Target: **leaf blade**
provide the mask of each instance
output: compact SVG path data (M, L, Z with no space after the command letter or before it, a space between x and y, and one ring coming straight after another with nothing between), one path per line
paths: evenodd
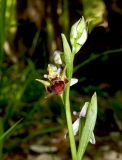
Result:
M67 71L67 76L70 80L72 78L73 70L73 55L71 51L70 47L64 34L61 34L62 39L63 43L64 53L64 60L66 65Z
M82 134L81 135L79 144L78 151L77 156L78 154L78 160L81 160L86 149L86 147L88 143L93 132L96 121L97 113L97 98L96 93L94 93L91 99L91 101L88 108L88 112L87 114L85 123Z
M11 133L16 127L23 119L21 119L18 121L10 128L4 133L0 136L0 142L2 140L11 134Z

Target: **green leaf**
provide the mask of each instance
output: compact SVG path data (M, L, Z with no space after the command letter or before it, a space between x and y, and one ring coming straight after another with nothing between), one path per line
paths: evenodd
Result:
M64 61L66 65L67 71L67 78L70 79L72 78L73 70L73 59L74 57L71 51L70 47L64 34L61 34L63 43L64 55Z
M0 136L0 141L9 136L10 136L11 133L17 126L23 119L21 119L18 121L10 128L4 133Z
M94 129L95 123L96 123L97 111L97 97L95 92L91 99L91 101L88 107L88 110L85 123L80 139L78 150L78 160L82 160L83 155L86 149L86 148L91 136Z

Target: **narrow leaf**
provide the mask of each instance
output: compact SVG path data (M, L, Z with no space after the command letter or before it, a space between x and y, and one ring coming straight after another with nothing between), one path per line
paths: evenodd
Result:
M73 55L71 51L70 47L64 34L61 34L63 43L64 55L64 59L67 69L67 76L70 80L71 79L73 71Z
M17 126L22 120L21 118L19 121L18 121L10 128L4 133L0 136L0 142L2 140L11 134L11 133Z
M86 149L88 143L90 139L90 138L92 135L96 121L97 113L97 97L95 92L91 99L91 101L88 107L88 110L85 123L80 139L78 150L78 160L82 160L83 155Z

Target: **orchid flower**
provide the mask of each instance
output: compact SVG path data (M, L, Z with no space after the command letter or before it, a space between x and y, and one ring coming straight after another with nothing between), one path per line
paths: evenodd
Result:
M37 79L35 80L43 84L48 92L49 93L53 93L57 95L60 95L64 90L66 85L69 81L66 76L66 67L64 67L62 71L61 67L58 67L52 64L48 64L48 74L44 74L44 78L48 80L45 80ZM78 81L78 79L74 78L73 77L70 81L70 86L71 86L77 83Z
M81 119L82 118L84 118L86 116L87 110L89 103L90 102L85 102L85 103L80 112L79 113L74 111L73 114L77 116L78 116L78 117L73 124L73 129L74 135L78 135L77 134L79 130L79 127ZM95 144L95 137L93 131L89 141L90 143Z

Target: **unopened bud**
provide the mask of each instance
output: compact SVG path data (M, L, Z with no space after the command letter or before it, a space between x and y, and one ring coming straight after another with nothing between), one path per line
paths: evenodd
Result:
M53 55L53 57L55 64L57 64L62 65L62 61L61 56L62 52L57 50L56 50Z
M77 53L86 41L87 39L87 28L86 23L84 17L81 18L72 26L70 35L70 39L72 47L72 51L75 55Z

